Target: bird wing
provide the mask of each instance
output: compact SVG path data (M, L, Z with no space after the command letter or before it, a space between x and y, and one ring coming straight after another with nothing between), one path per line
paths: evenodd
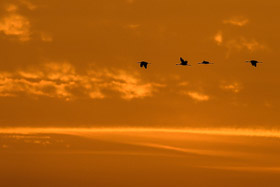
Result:
M180 56L180 61L183 63L185 63L184 59L181 57Z
M257 62L253 61L251 62L252 66L257 67Z
M144 65L145 69L147 69L147 65L149 64L145 63Z
M141 62L140 65L140 67L143 67L144 63Z

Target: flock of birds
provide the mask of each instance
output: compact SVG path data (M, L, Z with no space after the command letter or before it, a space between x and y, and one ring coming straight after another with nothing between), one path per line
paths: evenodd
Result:
M181 63L180 64L176 64L176 65L187 66L192 66L188 64L188 61L184 60L181 56L180 59ZM251 63L252 66L257 67L258 62L259 63L263 63L256 60L251 60L249 61L244 61L247 62ZM143 61L137 63L141 63L140 64L141 69L143 66L146 70L149 63L150 65L151 63ZM203 61L197 64L202 64L206 65L211 64L215 64L208 61Z

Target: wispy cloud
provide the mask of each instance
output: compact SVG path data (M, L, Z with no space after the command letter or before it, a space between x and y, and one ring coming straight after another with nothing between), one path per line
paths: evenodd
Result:
M136 29L140 27L140 24L128 24L126 27L130 29Z
M213 169L220 170L238 171L254 172L258 172L273 173L279 173L280 171L280 167L270 167L262 166L264 167L256 166L219 166L202 166L201 168Z
M214 40L216 44L227 49L227 56L229 56L232 52L237 51L237 52L239 51L246 50L250 52L255 52L255 51L267 49L267 47L263 44L262 44L255 39L248 39L242 36L235 37L229 38L231 37L224 37L221 32L219 32L214 36Z
M180 87L184 87L189 86L190 83L185 81L178 83L179 88Z
M69 100L81 97L86 97L94 99L102 99L112 95L109 95L108 91L119 94L121 98L128 100L138 98L142 98L150 96L159 88L163 86L162 84L152 83L148 83L141 80L137 74L128 72L123 70L116 70L116 71L105 69L98 70L92 69L83 74L77 72L74 66L66 62L61 63L47 63L38 67L27 70L19 70L16 72L4 72L0 73L0 96L18 96L24 94L35 96L44 96ZM77 92L79 89L79 95Z
M200 101L208 101L210 98L208 95L194 91L188 91L190 92L186 92L184 93L193 99L193 100Z
M53 37L48 33L44 32L41 32L41 40L45 42L52 42L53 41Z
M6 6L5 10L8 12L16 12L18 10L18 6L14 4L10 4L6 5Z
M30 40L30 34L31 36L30 27L30 21L25 17L21 15L17 12L18 8L16 5L12 4L11 4L6 7L7 14L4 17L0 19L0 32L1 32L8 36L13 36L17 37L20 41L26 41Z
M124 0L129 4L133 4L135 1L136 0Z
M240 83L236 82L232 82L234 83L223 83L220 85L221 89L231 91L235 93L239 93L241 89L241 87Z
M19 135L26 134L42 134L59 133L64 134L79 135L83 134L87 137L89 133L107 133L111 135L113 133L117 133L122 134L126 133L130 135L133 133L145 133L149 132L151 134L159 133L163 133L166 139L165 133L184 134L191 133L191 134L212 135L224 136L245 137L267 137L280 138L280 131L276 129L267 129L245 128L131 128L127 127L107 128L36 128L30 127L20 128L5 128L1 127L0 130L0 134L15 134Z
M0 17L0 34L4 34L6 37L16 39L22 42L27 42L34 38L31 36L37 36L41 41L46 42L52 42L53 38L50 33L49 33L42 31L31 30L32 26L32 25L29 18L21 14L20 9L21 8L25 7L30 11L34 11L37 7L37 6L30 2L26 0L21 0L16 4L9 4L5 6L5 15L4 13L2 17Z
M219 31L214 37L214 39L218 45L221 45L223 41L223 36L221 31Z
M241 27L246 25L247 23L248 25L249 20L247 18L241 17L235 17L233 18L227 19L222 22L225 24L230 24L232 25Z
M219 30L213 37L213 41L218 45L227 49L227 56L229 56L232 52L246 50L250 52L254 52L259 50L263 50L267 48L266 46L255 39L254 37L250 38L246 37L242 35L238 35L226 34L225 30ZM250 20L244 17L235 17L233 18L224 20L223 23L240 27L242 27L248 24Z
M235 39L231 39L225 42L224 45L229 50L240 50L238 51L245 49L251 52L258 51L256 50L261 50L266 48L265 46L254 39L250 40L247 39L243 37L242 37Z
M241 41L242 46L249 50L249 51L253 51L261 49L265 49L266 48L265 46L254 39L250 40L248 40L244 38L242 38Z
M36 5L31 2L27 0L20 0L21 4L22 4L28 8L30 10L34 10L38 7Z

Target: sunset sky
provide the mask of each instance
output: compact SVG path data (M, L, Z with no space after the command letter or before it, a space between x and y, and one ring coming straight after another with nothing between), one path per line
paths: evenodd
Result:
M187 187L280 187L280 120L279 116L280 110L280 44L280 1L272 0L107 0L0 0L0 186L11 187L65 187ZM190 66L177 66L181 57L189 61ZM140 68L139 61L149 61L148 69ZM247 60L256 60L263 62L254 67ZM215 63L208 65L197 64L205 60Z
M277 128L279 124L279 72L280 65L278 61L280 36L279 15L280 2L273 0L247 1L231 0L227 1L215 0L210 1L202 0L93 0L74 1L40 0L34 1L22 0L12 1L6 0L0 2L0 113L0 122L2 127L26 126L30 127L69 126L80 127L113 126L216 127L248 127ZM144 60L152 63L147 70L140 68L136 62ZM193 66L188 67L176 66L181 56ZM264 62L256 68L244 61L254 59ZM205 59L215 63L214 65L197 65Z

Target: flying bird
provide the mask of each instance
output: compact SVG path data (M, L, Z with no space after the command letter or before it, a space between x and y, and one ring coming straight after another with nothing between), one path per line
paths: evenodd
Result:
M209 61L204 61L200 63L197 64L213 64L215 63L207 62Z
M137 62L140 63L140 64L141 69L143 66L146 70L148 65L148 64L152 64L144 61L140 61L142 62Z
M179 64L175 64L177 65L188 66L192 66L188 64L188 61L185 61L181 56L180 59L181 63Z
M252 66L257 67L257 63L263 63L255 60L250 60L252 61L245 61L251 63Z

